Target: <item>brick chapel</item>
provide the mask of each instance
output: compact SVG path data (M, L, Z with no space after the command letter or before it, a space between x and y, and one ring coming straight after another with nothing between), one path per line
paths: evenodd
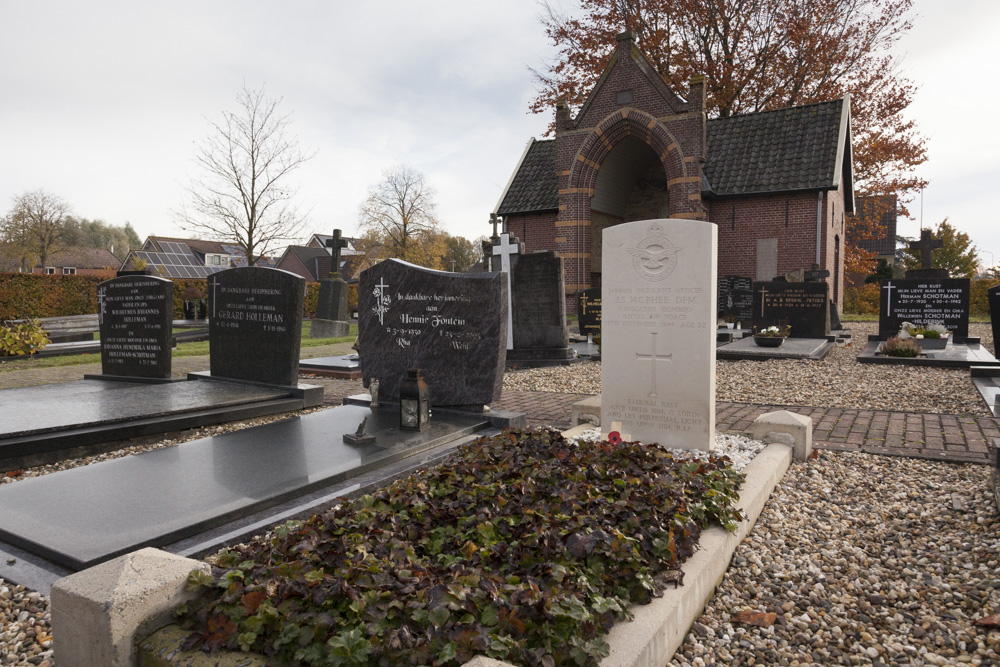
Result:
M759 282L816 264L829 271L830 297L841 308L843 297L845 218L854 208L849 98L756 113L707 119L703 77L692 77L686 101L671 91L636 44L633 32L618 35L617 49L575 118L564 103L557 104L554 140L530 140L494 212L502 219L505 231L520 238L527 252L553 250L564 259L567 294L601 284L601 241L603 228L619 223L652 218L685 218L711 221L718 226L718 275L747 276Z

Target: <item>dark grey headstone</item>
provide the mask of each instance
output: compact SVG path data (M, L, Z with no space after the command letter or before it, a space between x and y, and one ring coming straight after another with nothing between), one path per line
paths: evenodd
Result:
M993 336L993 345L995 354L1000 348L1000 284L989 289L987 292Z
M966 279L949 279L930 280L892 279L880 283L880 301L879 338L885 338L897 335L903 321L918 324L940 322L952 332L957 343L968 337L968 325L970 294L970 281Z
M514 349L563 349L568 347L563 269L563 259L550 250L520 255L512 276L513 296L513 339Z
M755 287L754 295L753 318L754 326L759 329L787 324L791 327L790 336L794 338L821 338L830 335L829 286L824 282L758 282Z
M457 274L423 268L391 258L361 272L359 288L359 341L364 386L369 386L372 379L379 380L379 394L382 399L397 400L400 382L408 368L420 368L429 387L432 405L483 405L499 400L506 357L506 329L507 279L505 274Z
M830 327L832 331L839 331L843 329L836 303L830 300L829 304L830 312Z
M99 284L97 288L101 350L102 372L107 375L143 378L169 378L171 374L171 341L173 313L173 282L160 277L135 275L115 278Z
M578 292L578 305L577 309L579 329L579 334L594 336L601 334L601 316L602 308L600 287L594 287Z
M747 277L737 276L724 276L719 278L717 282L718 296L718 313L720 317L727 318L731 317L743 323L748 327L753 319L753 280Z
M345 321L349 320L348 305L348 284L340 278L321 280L315 318L336 321Z
M210 305L210 367L212 376L288 386L297 385L305 279L286 271L255 267L241 267L214 273L208 279Z

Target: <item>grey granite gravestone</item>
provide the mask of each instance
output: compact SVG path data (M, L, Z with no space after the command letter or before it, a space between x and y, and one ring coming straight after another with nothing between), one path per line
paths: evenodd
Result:
M432 406L464 406L488 404L499 399L506 357L507 323L507 276L501 273L457 274L428 269L391 258L361 272L359 286L359 340L363 382L367 388L374 379L379 382L379 399L398 401L400 382L408 368L419 367L430 389Z
M966 279L947 279L890 279L881 284L880 297L879 338L884 339L897 335L903 322L918 324L941 323L953 334L953 342L962 343L968 336L968 325L970 294L970 281Z
M601 331L602 304L600 287L593 287L579 292L577 309L579 332L582 335L595 336L600 335Z
M546 365L565 362L575 357L569 345L569 337L566 318L563 259L550 250L526 254L521 254L513 271L512 283L513 289L513 348L507 352L507 364Z
M987 293L993 336L994 357L1000 347L1000 284L989 289Z
M218 272L208 277L210 308L210 367L212 377L232 379L287 386L297 385L305 279L287 271L256 267L241 267Z
M718 278L718 313L720 317L743 323L743 327L749 327L753 319L753 280L747 277L739 276L726 276Z
M349 334L348 286L340 274L341 249L347 247L347 242L341 236L341 230L334 228L332 238L326 244L332 249L331 270L327 279L320 282L316 316L311 323L310 338L343 337Z
M136 275L114 278L99 284L97 288L98 309L101 349L102 375L93 377L103 379L162 380L171 378L171 341L173 313L173 282L160 277Z
M759 282L755 284L753 314L754 327L759 330L772 326L779 326L786 324L791 327L790 338L823 338L830 335L829 286L826 282Z

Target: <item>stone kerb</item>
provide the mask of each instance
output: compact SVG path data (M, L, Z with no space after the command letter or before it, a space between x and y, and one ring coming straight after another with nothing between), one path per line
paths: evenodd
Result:
M794 459L799 460L806 460L812 453L812 421L809 417L788 411L783 410L768 413L761 415L754 420L752 430L752 438L766 442L782 442L793 447Z
M209 564L151 548L144 548L66 577L56 582L51 588L51 603L55 656L60 667L126 666L136 664L137 643L149 632L170 623L172 609L189 597L184 588L189 573L196 568L210 573Z

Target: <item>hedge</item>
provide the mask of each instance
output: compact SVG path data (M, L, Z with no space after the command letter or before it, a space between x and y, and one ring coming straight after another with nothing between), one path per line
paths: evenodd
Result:
M67 316L97 313L96 288L99 283L114 276L110 270L106 276L52 275L37 275L17 273L0 273L0 320ZM173 319L183 319L183 306L186 296L193 298L203 298L207 291L207 279L174 279L173 304ZM314 317L318 299L319 283L307 283L304 311L306 317ZM357 311L357 285L350 285L348 292L349 311Z

